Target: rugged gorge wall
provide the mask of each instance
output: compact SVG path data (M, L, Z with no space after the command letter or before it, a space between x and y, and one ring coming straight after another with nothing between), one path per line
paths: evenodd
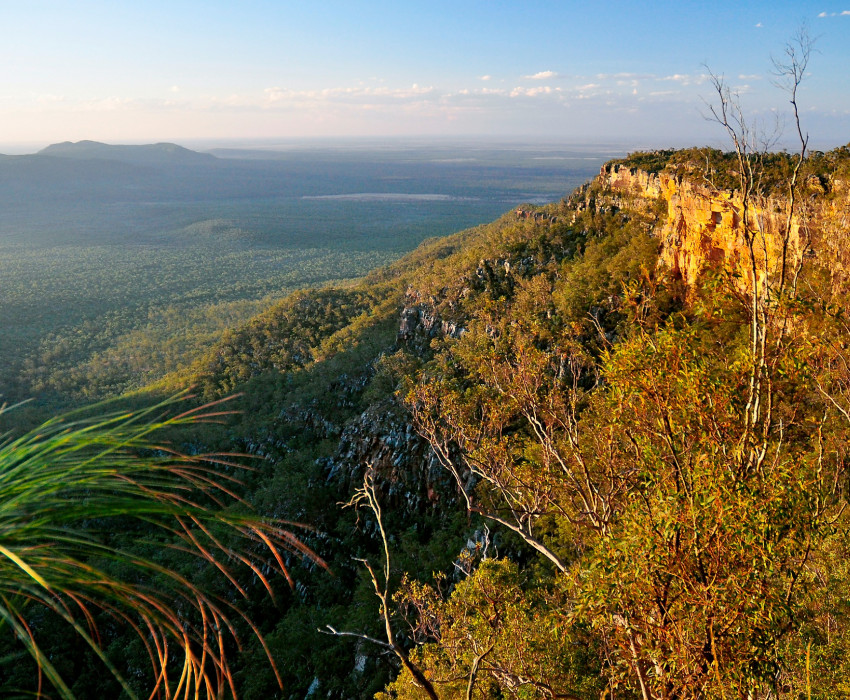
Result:
M751 287L752 277L743 225L743 203L739 191L722 190L683 177L666 173L651 173L621 165L608 163L602 168L598 181L603 190L649 200L664 200L667 205L666 221L658 232L661 243L661 259L672 272L690 286L709 268L724 265L741 280L743 287ZM847 225L850 208L850 191L844 181L833 180L828 183L829 197L819 180L803 183L789 238L789 260L797 259L805 253L827 259L821 261L833 274L834 282L847 280L848 263ZM781 233L786 225L786 202L778 199L754 199L749 208L750 231L756 238L759 267L775 272L780 260ZM763 266L765 250L768 264Z
M574 225L581 211L620 212L628 219L652 211L652 217L641 216L659 237L661 262L687 285L692 286L707 270L722 265L737 276L742 287L749 287L752 280L742 222L742 203L738 192L720 190L694 180L667 173L652 173L612 163L604 165L596 180L581 188L567 201L532 212L520 208L514 214L517 227L533 226L543 237L554 238L556 230ZM455 504L456 490L425 441L415 431L406 410L395 397L369 409L342 429L336 453L324 461L326 479L338 483L343 492L356 488L361 483L364 464L375 466L385 494L394 504L414 513ZM536 260L525 251L513 252L494 246L491 257L468 261L453 272L454 277L440 276L437 284L414 277L405 291L395 344L421 357L428 356L433 339L463 335L467 324L462 299L471 294L500 294L513 289L517 282L542 271L546 260ZM833 283L850 287L850 249L847 224L850 219L850 194L845 183L831 181L829 194L804 185L799 210L791 229L792 254L821 258L818 262L833 276ZM784 225L784 209L780 201L764 200L750 207L752 230L764 235L769 262L775 265L777 257L777 233Z

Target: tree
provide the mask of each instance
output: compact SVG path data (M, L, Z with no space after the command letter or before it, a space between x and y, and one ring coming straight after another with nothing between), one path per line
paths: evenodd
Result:
M546 559L554 585L566 589L560 623L589 626L596 631L609 684L648 700L678 700L709 697L774 698L800 690L798 639L817 599L812 554L830 551L842 507L845 437L835 430L836 420L847 413L841 359L817 340L839 317L822 305L818 274L807 275L804 263L815 238L801 191L809 144L800 122L797 99L813 46L804 30L790 42L783 60L774 62L779 82L788 90L800 149L794 156L767 154L770 139L753 126L721 77L712 77L717 99L709 113L731 136L737 193L726 193L737 212L734 234L741 236L746 253L743 274L721 269L705 277L677 312L647 313L663 286L648 278L627 280L620 294L589 309L601 343L592 344L578 325L564 322L565 310L545 301L512 315L521 303L482 312L468 323L465 337L447 342L408 398L417 424L443 463L455 476L468 508L506 526ZM629 329L610 325L612 310L634 321ZM575 265L559 269L560 280L567 279Z
M357 490L347 505L357 506L364 502L375 516L383 551L383 584L380 583L373 567L366 559L359 560L368 572L374 593L380 603L380 614L383 622L386 642L357 632L339 631L329 624L325 630L318 631L338 636L353 637L367 641L392 653L399 661L404 669L411 677L416 687L421 689L430 700L440 700L432 683L397 640L393 625L391 613L390 574L390 552L385 528L383 524L382 513L374 482L374 475L370 466L364 475L363 486Z

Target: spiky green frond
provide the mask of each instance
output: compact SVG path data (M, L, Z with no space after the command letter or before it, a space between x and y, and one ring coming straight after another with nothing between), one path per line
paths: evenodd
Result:
M44 653L28 620L34 609L47 609L72 626L81 641L92 649L130 697L138 697L103 651L97 620L105 614L132 628L146 647L151 664L149 696L166 698L219 697L223 691L237 695L227 662L227 646L238 640L237 627L248 626L263 642L256 627L231 603L205 592L196 582L155 555L165 547L190 552L216 568L243 597L248 594L239 577L239 569L246 569L273 595L271 576L273 570L291 580L283 559L288 552L325 564L289 530L295 524L260 518L245 507L237 495L239 466L221 456L184 454L156 438L166 429L214 419L223 414L216 403L172 416L177 398L140 411L106 413L90 419L79 414L52 419L28 433L0 443L0 619L37 661L40 695L44 677L61 698L74 698L73 692ZM133 546L126 547L128 527L133 527Z

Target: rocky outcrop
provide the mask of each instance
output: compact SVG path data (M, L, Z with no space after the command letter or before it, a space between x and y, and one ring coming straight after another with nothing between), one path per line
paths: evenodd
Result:
M549 226L553 217L567 226L588 209L601 214L621 213L625 220L643 223L659 237L661 264L690 288L710 269L725 268L737 285L750 288L753 281L741 198L738 192L718 189L707 183L668 173L652 173L618 164L607 164L594 182L579 188L556 216L536 217L522 209L515 211L516 219L531 219L530 225ZM412 513L446 506L457 507L458 489L425 441L412 426L407 410L396 401L388 399L367 409L342 429L334 456L323 461L326 478L348 494L361 485L364 471L370 464L376 471L379 487L387 502ZM434 338L459 337L466 331L462 300L474 292L512 289L518 279L534 274L542 264L533 257L519 254L514 258L498 257L480 260L455 279L440 280L427 289L407 288L395 342L421 358L428 357ZM850 247L847 233L850 205L847 188L842 184L818 182L806 182L798 216L793 219L789 239L791 256L818 254L842 262L827 266L835 277L850 286L850 275L838 271L850 269ZM748 212L749 235L756 238L757 270L772 272L778 263L780 235L785 226L786 211L781 200L753 199Z
M412 425L408 412L392 398L371 407L346 426L341 435L335 455L323 461L326 479L335 482L348 494L361 486L365 470L371 467L375 471L377 488L382 492L382 502L410 513L423 512L440 506L454 508L457 495L456 487L448 472L441 465L427 441L420 436Z
M397 339L400 344L422 350L428 347L432 339L438 337L460 337L465 330L462 325L455 321L443 319L438 309L439 303L437 299L430 296L426 298L414 288L408 288L405 294L405 301L401 314Z
M530 220L539 223L558 223L558 217L542 209L527 209L520 207L515 212L516 218L522 220Z
M724 267L743 289L752 289L753 275L748 239L756 242L753 247L759 281L767 274L775 274L781 264L783 245L787 239L786 259L793 262L807 255L829 255L837 259L848 258L846 235L836 235L834 222L847 221L850 202L844 183L828 183L832 197L825 197L826 185L819 177L816 182L805 181L787 237L787 201L779 198L751 197L746 217L740 192L714 188L708 182L702 183L667 173L651 173L617 164L605 164L598 179L603 190L611 191L642 205L649 201L666 203L667 213L666 220L657 233L661 243L661 262L690 288L709 269ZM838 271L828 264L834 275ZM745 231L745 217L749 221Z

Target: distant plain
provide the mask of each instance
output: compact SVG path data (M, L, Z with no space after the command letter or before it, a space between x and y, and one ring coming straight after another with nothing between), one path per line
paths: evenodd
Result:
M601 147L533 144L445 144L418 142L387 146L343 144L266 149L238 148L214 149L210 153L73 144L34 155L0 156L0 354L0 401L37 397L58 404L100 398L143 386L192 361L226 328L236 326L294 289L356 278L403 255L422 241L493 220L518 205L557 201L595 173L604 161L622 152Z

